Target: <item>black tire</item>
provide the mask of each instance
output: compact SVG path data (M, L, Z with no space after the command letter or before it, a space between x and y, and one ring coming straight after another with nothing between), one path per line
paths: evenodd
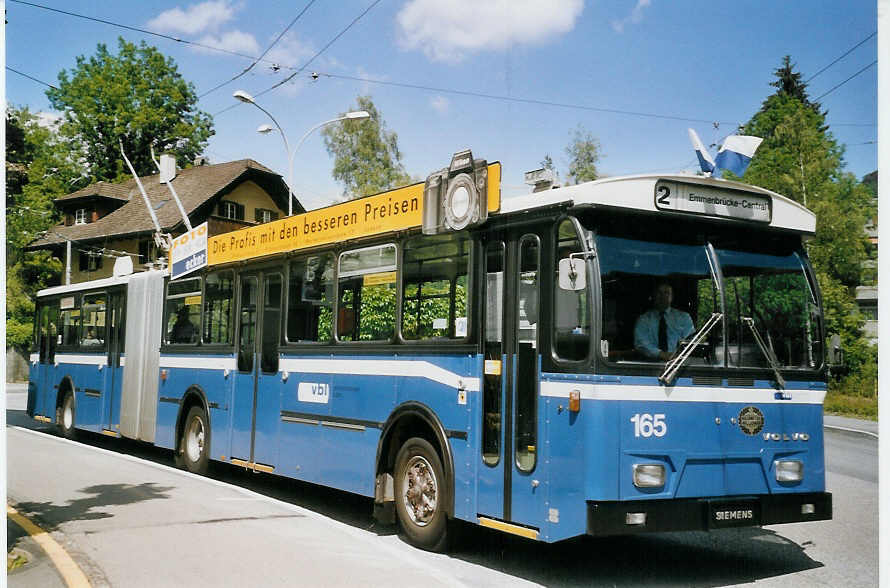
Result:
M65 395L57 411L57 425L62 436L68 439L72 440L76 438L75 419L75 408L73 395L69 390Z
M179 449L181 461L187 470L197 474L204 475L208 472L210 441L210 434L209 421L204 410L199 406L193 406L189 411L184 422Z
M397 455L395 466L394 486L396 511L400 527L407 541L418 548L438 552L446 550L448 545L448 519L445 509L446 499L450 492L449 484L444 475L443 467L437 453L431 444L422 438L410 438L402 446Z

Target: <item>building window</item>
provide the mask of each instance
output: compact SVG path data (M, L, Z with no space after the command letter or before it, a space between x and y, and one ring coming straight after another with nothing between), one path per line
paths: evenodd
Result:
M88 222L87 211L84 207L79 209L76 209L74 217L75 219L75 224L79 225L81 224L85 224Z
M220 201L219 208L219 215L225 218L242 221L244 220L244 216L245 210L244 205L230 201Z
M82 272L92 272L101 269L102 265L102 255L98 253L88 252L81 252L79 255L79 270Z
M260 208L256 208L255 211L255 221L259 223L265 223L273 221L278 219L278 213L272 210Z

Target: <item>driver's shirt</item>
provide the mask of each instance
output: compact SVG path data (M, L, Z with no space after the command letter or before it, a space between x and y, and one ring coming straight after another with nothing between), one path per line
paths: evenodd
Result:
M637 320L634 330L634 348L650 358L657 359L660 353L658 332L662 311L651 309L640 316ZM664 313L667 329L667 352L674 352L680 340L694 333L694 325L688 313L669 307Z

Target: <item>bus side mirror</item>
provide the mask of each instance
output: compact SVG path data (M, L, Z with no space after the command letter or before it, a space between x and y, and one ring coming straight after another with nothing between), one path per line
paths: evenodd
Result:
M842 347L840 336L837 334L833 334L828 337L827 361L829 369L833 374L838 374L843 371L844 363L844 353Z
M586 282L585 263L582 259L569 257L565 258L559 260L558 277L558 281L560 289L570 291L576 291L586 289Z

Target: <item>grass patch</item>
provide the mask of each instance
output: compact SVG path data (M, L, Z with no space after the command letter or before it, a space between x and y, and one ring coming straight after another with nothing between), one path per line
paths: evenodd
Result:
M825 396L824 407L825 414L831 414L873 420L877 420L878 416L878 401L877 397L867 397L859 395L852 395L835 392L830 392Z
M23 554L19 553L9 553L7 559L7 573L8 573L18 568L23 566L28 563L27 559Z

